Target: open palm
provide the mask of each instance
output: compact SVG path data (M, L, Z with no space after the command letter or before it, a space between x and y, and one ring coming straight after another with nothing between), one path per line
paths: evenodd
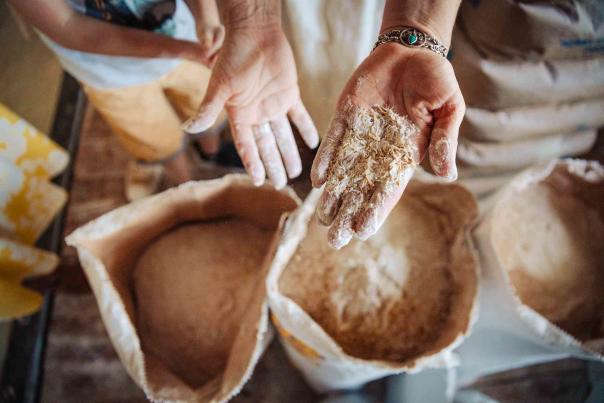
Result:
M262 184L266 175L278 189L286 185L288 176L292 178L299 175L302 168L299 154L288 118L296 125L307 146L314 148L318 142L317 131L300 98L296 69L291 49L280 27L232 30L228 33L213 70L208 89L197 116L189 121L185 128L187 132L196 133L205 130L213 124L222 109L226 108L235 144L246 169L256 184Z
M328 178L329 169L346 128L347 115L351 110L351 105L369 108L376 105L387 106L402 116L408 116L419 128L414 140L420 153L416 157L419 163L428 152L433 170L437 175L453 180L457 174L455 164L458 130L465 111L464 102L451 65L446 59L425 49L412 49L396 44L383 44L369 55L353 74L341 94L334 120L326 137L322 142L314 162L311 177L314 187L321 187ZM375 233L399 199L412 175L412 171L408 169L396 190L387 192L377 184L365 209L349 213L350 209L340 207L347 194L337 195L324 191L317 210L318 218L326 225L331 225L330 239L339 239L339 243L347 243L353 235L365 239ZM343 217L342 214L354 214L354 217ZM335 237L336 233L349 235Z

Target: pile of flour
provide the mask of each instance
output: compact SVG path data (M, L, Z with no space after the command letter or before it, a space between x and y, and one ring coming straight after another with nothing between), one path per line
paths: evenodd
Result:
M460 287L451 277L451 259L452 239L447 226L451 223L441 211L419 197L409 194L397 205L384 225L372 238L364 242L354 240L339 251L335 251L324 242L327 229L319 224L314 216L309 224L307 235L279 279L279 289L309 314L341 347L349 355L364 359L374 359L400 363L412 360L432 349L450 323L449 317Z
M505 201L493 222L492 240L494 248L503 266L507 270L518 295L523 302L566 331L582 341L604 337L604 207L593 208L603 201L584 202L585 195L579 195L566 185L571 183L565 178L554 181L543 182L527 187Z
M273 233L239 219L202 222L183 225L163 234L147 246L136 265L133 274L133 281L136 300L136 322L143 350L147 354L152 354L161 361L175 374L193 388L200 387L224 371L235 338L253 292L259 280L259 272Z

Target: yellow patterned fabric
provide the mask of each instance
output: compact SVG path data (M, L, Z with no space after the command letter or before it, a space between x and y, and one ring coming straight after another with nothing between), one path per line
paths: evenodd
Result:
M0 235L28 244L33 244L46 228L65 203L67 195L63 189L49 182L45 179L29 173L7 160L0 158Z
M38 293L23 287L20 283L26 278L48 274L54 270L58 263L58 258L55 254L0 237L0 321L7 320L30 314L38 310L42 302L42 296Z
M63 149L21 118L0 103L0 158L13 163L28 174L43 178L50 178L62 172L69 162L68 154Z

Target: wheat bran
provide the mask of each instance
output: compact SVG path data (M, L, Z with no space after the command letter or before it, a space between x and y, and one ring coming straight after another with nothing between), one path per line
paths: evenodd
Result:
M387 192L399 185L403 172L407 167L416 165L418 161L418 151L413 139L419 129L406 117L401 116L388 107L376 105L370 108L364 108L356 106L350 106L342 113L346 118L345 131L335 156L329 168L326 190L338 196L348 191L356 191L363 194L366 201L377 185L381 185Z
M248 302L258 281L258 272L272 236L271 231L261 229L246 221L239 219L202 222L183 225L163 234L147 246L136 265L133 274L137 313L137 326L143 350L147 354L153 354L191 387L199 387L220 374L224 369Z
M319 224L315 218L311 219L306 237L279 279L280 290L309 314L341 347L346 353L357 358L382 360L397 363L409 362L433 348L445 328L450 325L448 319L459 289L451 277L450 256L452 246L448 227L450 223L440 210L412 195L407 195L404 202L397 205L382 228L366 242L355 240L339 251L334 251L324 241L327 229ZM473 287L472 281L468 281L468 287Z
M549 320L580 340L586 341L604 336L604 208L594 208L594 202L589 205L564 185L570 182L558 180L551 183L543 182L526 188L508 199L504 207L494 219L492 236L494 248L504 268L508 271L510 279L520 299Z

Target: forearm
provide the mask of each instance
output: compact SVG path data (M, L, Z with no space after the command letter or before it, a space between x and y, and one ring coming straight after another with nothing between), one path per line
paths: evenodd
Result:
M460 2L462 0L387 0L382 21L381 32L393 27L403 25L412 26L422 30L434 36L446 46L450 46L452 32Z
M281 0L221 0L219 3L219 9L222 20L227 30L235 28L250 28L281 27Z
M85 16L73 11L62 1L46 1L23 0L10 2L26 21L59 44L70 49L87 52L116 56L147 57L171 57L186 58L194 52L194 44L152 32L116 25Z
M193 50L191 42L176 39L149 31L133 28L124 27L78 15L66 28L64 33L57 38L63 46L80 51L91 52L114 56L187 58ZM73 35L72 32L79 32L79 35Z
M190 42L176 39L160 34L148 31L120 26L96 20L82 16L77 16L66 28L64 33L59 31L53 39L63 46L76 50L114 56L146 57L155 58L161 57L174 58L188 58L193 51L194 44ZM68 32L80 32L80 35L69 35Z

